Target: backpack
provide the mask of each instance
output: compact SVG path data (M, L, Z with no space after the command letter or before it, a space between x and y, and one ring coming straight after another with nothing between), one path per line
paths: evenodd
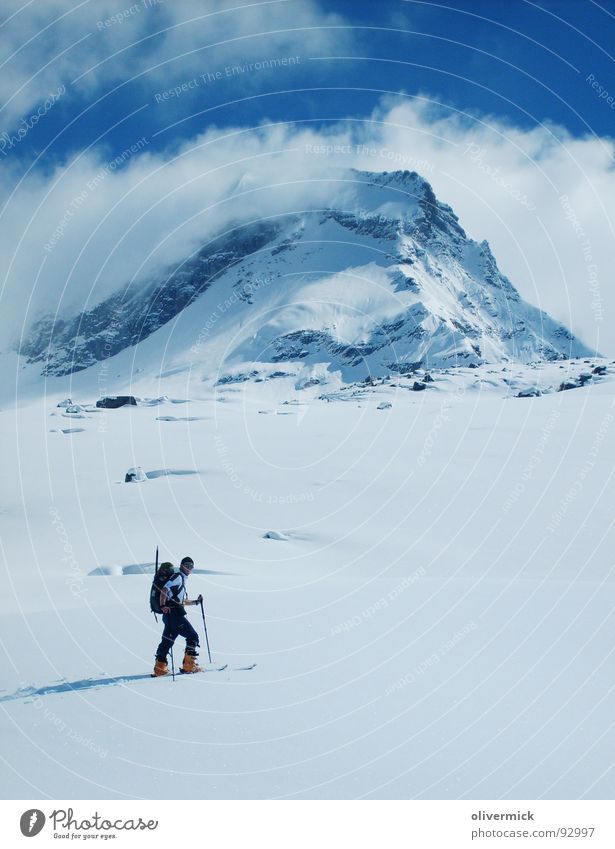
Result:
M155 614L162 615L162 610L160 606L160 594L164 586L176 573L172 563L168 562L164 562L159 567L154 577L150 591L150 609Z

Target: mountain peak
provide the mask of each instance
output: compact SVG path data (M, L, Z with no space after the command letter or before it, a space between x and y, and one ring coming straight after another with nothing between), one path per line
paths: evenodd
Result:
M523 361L583 356L591 353L567 329L522 299L512 284L500 271L487 242L478 243L467 237L452 209L438 200L430 184L414 171L373 172L354 170L332 180L335 202L328 210L281 216L232 229L130 297L120 293L74 318L44 319L35 327L20 352L31 362L43 362L43 373L61 375L82 369L156 335L172 357L186 362L195 348L205 373L219 371L219 350L226 350L226 362L253 373L255 363L323 364L350 380L385 373L410 371L420 365L432 368L513 360ZM204 338L202 330L208 316L216 316ZM205 339L195 347L193 339Z
M345 173L350 175L350 186L343 195L343 207L349 210L356 209L365 216L377 216L402 222L406 232L412 232L413 224L417 235L426 238L436 235L437 231L448 234L453 238L467 238L452 208L438 200L430 183L414 171L400 170L388 172L374 172L352 169Z

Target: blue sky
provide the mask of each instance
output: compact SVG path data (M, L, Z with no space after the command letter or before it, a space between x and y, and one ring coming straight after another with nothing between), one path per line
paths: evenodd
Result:
M322 122L369 116L384 91L432 97L456 109L503 118L526 129L551 120L578 136L587 134L614 135L615 114L585 80L590 75L607 90L615 91L611 45L615 44L615 2L583 0L495 3L490 0L457 0L439 3L392 0L376 3L339 0L320 5L294 0L256 5L260 12L247 22L242 0L225 3L167 3L144 0L132 6L126 2L75 4L38 1L38 15L29 8L15 13L2 27L11 37L5 48L19 51L16 70L27 79L18 61L20 54L36 76L0 115L3 130L11 135L59 83L66 85L66 95L13 151L13 159L29 161L57 136L50 152L53 162L95 143L101 134L110 153L122 151L137 135L146 134L153 149L165 148L210 126L253 125L263 120ZM227 74L226 68L289 56L298 56L296 64ZM156 95L197 78L200 85L166 101L156 102ZM223 77L202 83L202 73ZM5 58L7 72L17 60ZM21 113L9 107L22 101Z
M352 167L378 171L405 168L418 171L432 184L438 197L452 206L471 237L489 240L499 265L526 298L572 328L588 345L615 354L615 293L611 284L612 246L615 235L615 76L610 46L615 44L615 0L550 0L546 2L474 0L358 2L354 0L136 0L3 0L0 28L0 255L1 332L26 324L52 306L71 313L104 297L130 279L145 279L148 273L180 260L233 216L272 214L322 203L317 186L329 168ZM340 149L323 157L313 152L326 143Z

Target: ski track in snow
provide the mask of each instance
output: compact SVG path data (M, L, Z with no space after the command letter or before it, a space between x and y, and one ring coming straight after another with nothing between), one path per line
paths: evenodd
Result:
M49 415L61 398L92 399L94 375L81 374L57 383L57 394L0 412L0 437L7 449L0 508L0 543L8 604L0 628L6 658L2 709L5 798L126 798L138 793L144 798L508 798L611 798L615 788L608 738L613 727L612 521L615 417L612 362L571 363L433 371L434 382L421 392L409 390L415 376L367 386L341 386L335 378L299 391L293 376L238 386L222 405L214 384L185 384L184 372L129 388L142 397L189 397L193 420L176 425L157 421L151 404L99 413L77 439L61 440L48 433ZM198 566L188 583L191 595L203 592L211 651L229 670L176 683L149 678L161 629L147 609L155 544L163 559L192 555ZM574 377L595 363L605 363L608 374L572 391L554 392L564 377ZM160 717L171 713L179 721L166 731L169 756L162 761L151 752L160 737ZM138 466L154 481L116 485L128 468ZM201 662L206 654L199 609L187 612L202 638ZM547 395L517 399L520 390L539 385ZM289 402L297 416L259 415L263 410L282 411ZM155 401L157 412L173 403L169 398ZM176 669L181 663L182 640L175 650ZM238 667L258 663L247 675Z

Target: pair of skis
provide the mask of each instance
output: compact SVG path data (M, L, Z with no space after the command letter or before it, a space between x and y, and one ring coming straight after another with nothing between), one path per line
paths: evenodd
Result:
M230 672L235 672L250 671L256 667L257 663L253 663L245 666L231 667L229 670L229 664L225 664L217 666L200 667L195 673L186 673L181 669L176 673L176 677L180 676L188 676L194 674L201 673L222 672L226 670ZM170 677L172 672L167 672L162 675L156 675L152 672L150 677L155 678Z
M217 666L216 665L205 667L199 668L198 672L221 672L226 670L233 671L249 671L255 668L257 664L253 663L249 665L229 668L229 663ZM180 668L180 674L193 674L191 673L184 673Z

